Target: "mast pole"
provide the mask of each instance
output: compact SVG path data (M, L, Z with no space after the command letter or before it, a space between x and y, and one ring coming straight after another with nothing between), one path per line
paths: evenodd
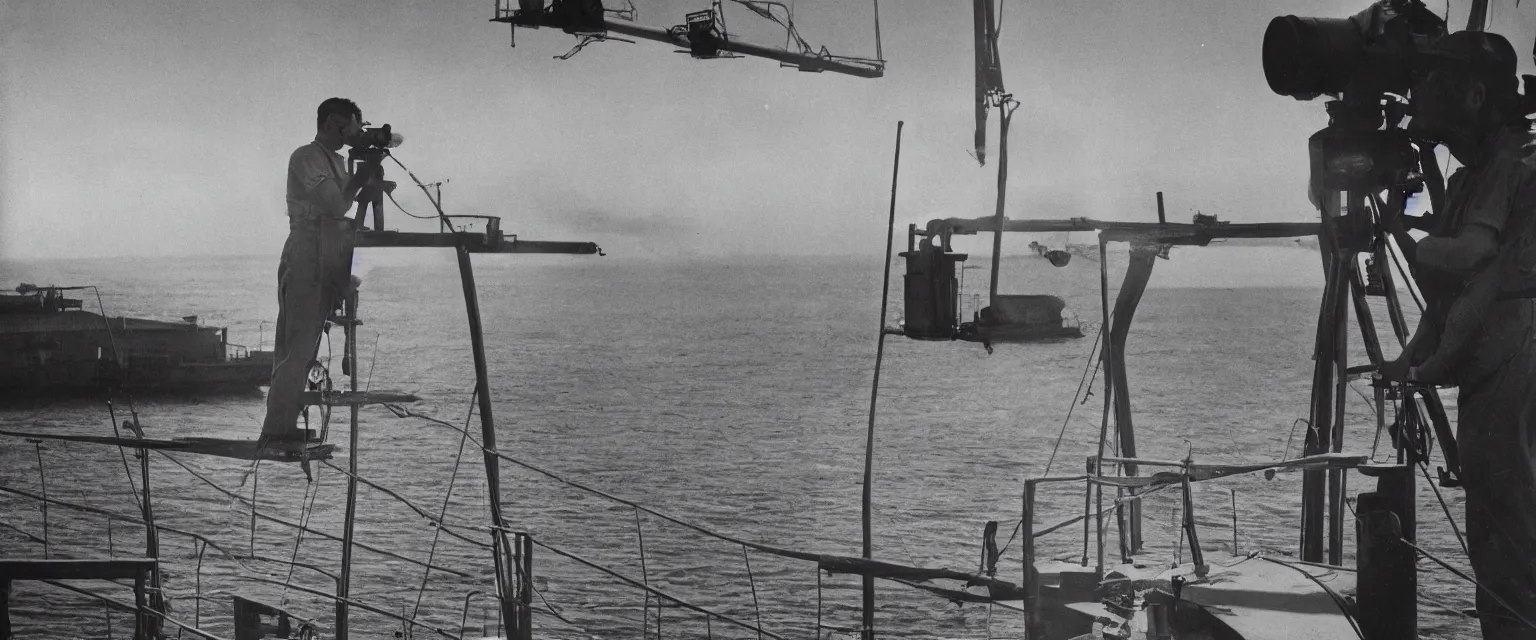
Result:
M989 305L997 312L998 283L1003 233L1008 160L1007 144L1009 123L1011 118L1011 98L1004 95L998 106L1000 114L999 153L996 207L994 217L996 228L993 239L991 269L989 283Z
M890 266L892 251L902 129L904 122L898 121L889 214L888 231L881 305L880 323L878 328L877 351L871 395L865 454L861 508L862 544L862 557L866 560L872 559L872 474L876 405L886 332L885 327L889 294ZM862 637L866 640L874 640L874 576L865 572L862 577Z
M337 640L348 640L350 630L348 600L350 596L350 582L353 554L358 475L359 435L358 405L353 403L349 405L350 413L347 494L345 510L341 569L337 583L336 618ZM357 295L354 291L345 297L345 350L344 357L350 365L349 386L354 398L358 390L358 382L355 339L357 314Z
M483 334L471 259L464 235L459 235L456 251L464 296L476 377L478 406L482 431L483 457L487 481L487 490L494 530L492 534L497 593L502 619L510 621L520 620L516 611L516 603L508 592L514 583L509 574L511 567L508 557L512 551L506 537L507 527L501 507L499 461L496 455L497 447L493 409L491 401ZM513 637L526 637L527 629L516 629Z
M1471 31L1483 31L1487 21L1488 0L1473 0L1469 9L1468 20L1466 30Z

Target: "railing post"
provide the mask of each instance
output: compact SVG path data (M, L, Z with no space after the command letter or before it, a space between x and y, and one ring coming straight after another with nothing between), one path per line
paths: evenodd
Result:
M7 579L0 579L0 640L10 640L11 634L8 603L11 586L11 581Z
M135 629L134 636L135 640L151 640L150 621L147 611L148 607L146 595L146 578L145 571L139 570L135 577L134 589L135 601Z
M1038 640L1042 639L1039 611L1039 584L1036 578L1037 572L1034 566L1035 558L1035 550L1033 526L1036 485L1035 480L1026 480L1023 502L1021 531L1023 554L1022 586L1024 594L1025 622L1027 640Z
M533 548L531 534L524 533L520 535L521 547L521 564L520 568L522 584L520 595L521 605L519 615L519 627L521 640L532 640L532 628L533 566Z
M1415 551L1403 541L1415 542L1414 479L1411 466L1405 465L1360 466L1361 474L1377 477L1377 490L1359 495L1357 515L1358 620L1365 640L1380 640L1417 637L1417 576Z

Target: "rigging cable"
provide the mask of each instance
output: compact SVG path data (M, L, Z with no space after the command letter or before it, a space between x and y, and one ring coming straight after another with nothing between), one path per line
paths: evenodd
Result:
M1093 375L1095 379L1101 360L1093 358L1104 335L1104 329L1101 323L1101 330L1096 337L1095 343L1091 346L1084 372L1074 396L1055 443L1044 472L1040 477L1048 477L1071 417L1085 386L1093 383L1089 376L1089 364L1093 364ZM1008 540L998 552L999 558L1014 540L1022 527L1023 520L1021 517L1016 523Z
M1334 601L1347 621L1360 639L1365 640L1365 636L1353 614L1351 608L1342 596L1336 591L1328 586L1317 577L1305 570L1291 563L1261 555L1255 557L1280 565L1288 567L1301 573L1324 590L1329 597Z
M468 425L474 415L478 393L480 388L477 380L475 391L471 393L470 406L465 423L465 431L461 439L458 452L455 456L455 462L445 494L439 517L440 521L446 521L446 513L462 460L463 452L468 436ZM411 616L413 620L418 614L420 605L431 571L429 566L424 573ZM428 565L433 561L442 528L434 527L433 538L427 561Z
M314 500L319 491L319 479L317 475L306 487L306 494L307 502L302 503L300 522L301 527L306 527L313 513ZM287 591L293 575L293 571L304 533L304 529L300 527L297 531L281 598L280 606L285 606L287 602Z
M1493 599L1521 622L1532 629L1536 629L1536 624L1526 618L1495 592L1479 582L1473 577L1450 565L1422 548L1399 536L1398 541L1406 545L1415 551L1444 568L1474 585ZM1351 503L1346 500L1345 504L1358 522L1359 517ZM1398 517L1395 513L1391 513L1392 520L1397 521Z
M120 456L135 502L139 507L141 513L143 509L143 504L140 498L138 489L131 472L126 459L126 455L123 445L118 445ZM118 427L118 422L116 418L114 405L109 396L107 401L107 405L114 432L114 437L121 439L121 433Z

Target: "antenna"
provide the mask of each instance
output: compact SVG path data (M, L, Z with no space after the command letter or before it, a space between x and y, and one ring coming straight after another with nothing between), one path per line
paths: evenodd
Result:
M770 59L806 72L830 72L867 78L883 77L884 60L834 55L824 47L814 48L797 34L789 7L780 2L765 0L730 0L764 18L776 22L786 29L789 41L796 43L799 50L776 49L733 39L725 32L720 0L713 0L711 8L688 13L685 24L662 28L643 25L624 19L611 19L605 14L632 16L633 12L625 13L603 9L601 2L594 0L552 0L547 7L542 0L497 0L492 21L511 25L513 32L517 28L555 28L590 41L613 39L611 34L669 44L687 50L694 58L757 57ZM775 6L784 12L782 19L773 12ZM877 32L877 58L880 47Z

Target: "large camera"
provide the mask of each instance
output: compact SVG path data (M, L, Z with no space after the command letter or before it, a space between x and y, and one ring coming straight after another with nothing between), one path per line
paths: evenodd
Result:
M1406 95L1417 74L1419 57L1425 46L1447 33L1445 22L1426 7L1421 0L1381 0L1352 17L1342 19L1283 16L1271 20L1264 36L1262 58L1266 81L1275 93L1308 101L1324 94L1342 94L1349 91Z
M386 124L381 127L363 129L346 141L349 146L349 167L352 174L358 176L376 176L381 182L384 176L383 165L384 158L389 156L389 149L397 147L403 142L403 136L393 132L390 125ZM384 228L384 219L382 203L383 192L360 192L358 196L355 223L362 227L368 209L373 212L373 229L381 232ZM384 182L391 188L393 183Z
M1321 206L1328 192L1374 193L1389 189L1415 193L1422 188L1418 151L1399 125L1407 110L1404 100L1425 68L1426 49L1447 32L1446 23L1419 0L1380 0L1352 17L1340 19L1285 16L1274 18L1266 30L1262 50L1263 69L1270 88L1277 94L1307 101L1325 94L1336 97L1328 103L1329 125L1310 138L1311 181L1309 195L1314 204Z
M371 148L384 149L398 147L403 141L403 136L393 132L390 125L386 124L381 127L373 128L365 128L346 142L355 149L360 148L367 149Z

